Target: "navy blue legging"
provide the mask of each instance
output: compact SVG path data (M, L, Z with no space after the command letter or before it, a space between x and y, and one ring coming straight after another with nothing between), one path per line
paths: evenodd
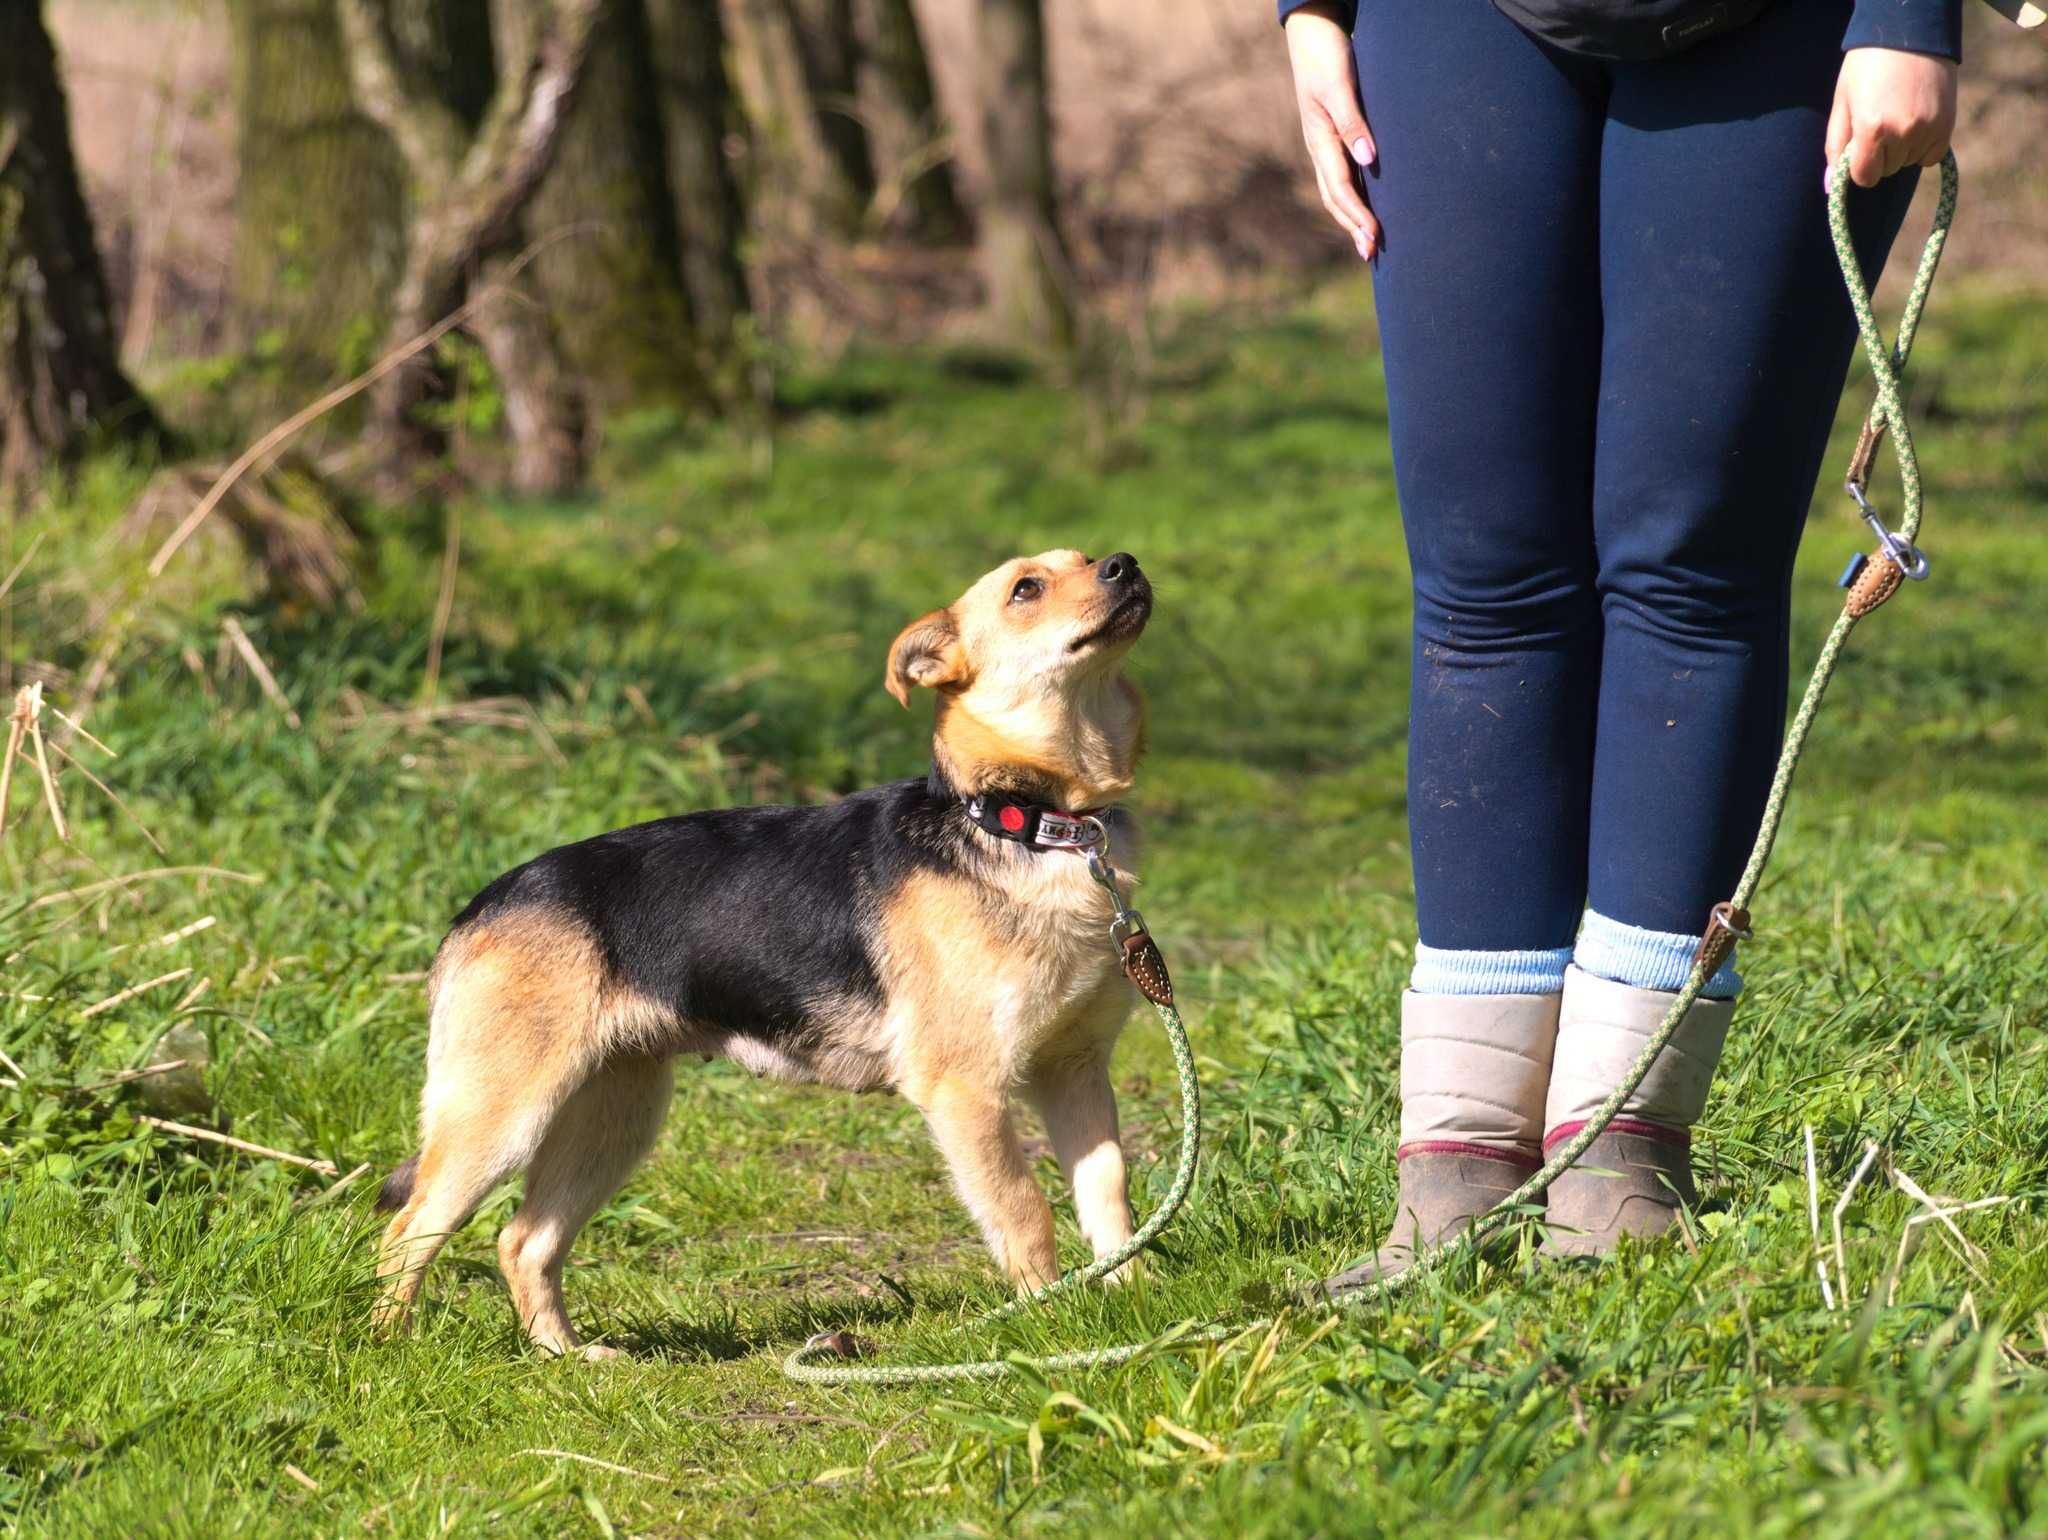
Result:
M1822 148L1848 0L1780 0L1752 24L1666 61L1615 65L1543 47L1481 0L1363 0L1354 33L1362 96L1380 152L1365 188L1385 231L1374 279L1396 474L1415 582L1409 802L1420 937L1427 948L1531 952L1571 946L1583 909L1650 932L1698 933L1712 903L1728 895L1757 828L1784 722L1792 563L1855 338L1826 227ZM1865 270L1882 263L1917 179L1904 173L1850 200Z

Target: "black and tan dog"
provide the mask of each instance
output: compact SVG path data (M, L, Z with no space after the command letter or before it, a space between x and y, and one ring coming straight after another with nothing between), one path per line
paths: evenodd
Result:
M497 1184L524 1168L525 1198L499 1240L500 1262L521 1320L538 1346L562 1354L581 1346L564 1308L560 1274L574 1236L648 1152L667 1110L672 1057L727 1055L759 1074L902 1093L921 1110L996 1260L1022 1289L1056 1275L1052 1216L1020 1145L1009 1105L1017 1090L1040 1110L1097 1258L1132 1234L1108 1058L1133 998L1105 934L1112 908L1074 844L1090 811L1110 825L1120 874L1128 881L1132 833L1108 807L1129 789L1144 740L1144 704L1120 664L1151 616L1152 589L1132 556L1055 551L1008 562L898 635L887 661L886 688L907 706L916 685L938 692L932 773L821 805L710 811L639 825L554 850L494 881L459 915L433 963L421 1150L388 1181L381 1203L399 1209L382 1240L380 1320L402 1322L435 1253Z

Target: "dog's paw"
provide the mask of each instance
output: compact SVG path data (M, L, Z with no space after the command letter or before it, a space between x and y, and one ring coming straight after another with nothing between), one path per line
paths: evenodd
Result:
M620 1359L626 1356L621 1349L600 1344L587 1344L574 1351L586 1362L602 1362Z

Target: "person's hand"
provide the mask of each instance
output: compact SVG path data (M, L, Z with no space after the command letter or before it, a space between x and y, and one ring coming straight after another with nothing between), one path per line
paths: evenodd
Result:
M1301 126L1325 210L1352 240L1362 260L1371 260L1379 246L1380 226L1362 195L1356 169L1372 166L1377 153L1361 107L1350 37L1330 6L1312 4L1291 12L1285 26Z
M1957 114L1957 66L1953 61L1923 54L1882 48L1853 48L1844 55L1826 138L1827 166L1833 167L1848 148L1851 180L1864 189L1908 166L1933 166L1941 160L1950 146Z

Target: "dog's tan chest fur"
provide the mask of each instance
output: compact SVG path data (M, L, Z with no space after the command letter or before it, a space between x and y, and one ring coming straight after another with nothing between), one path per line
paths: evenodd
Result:
M1130 1001L1107 935L1110 907L1078 854L1017 854L1018 871L1000 891L966 878L921 874L909 880L884 910L884 985L889 999L894 1083L916 1097L920 1086L950 1076L996 1087L1022 1080L1040 1056L1112 1035Z

